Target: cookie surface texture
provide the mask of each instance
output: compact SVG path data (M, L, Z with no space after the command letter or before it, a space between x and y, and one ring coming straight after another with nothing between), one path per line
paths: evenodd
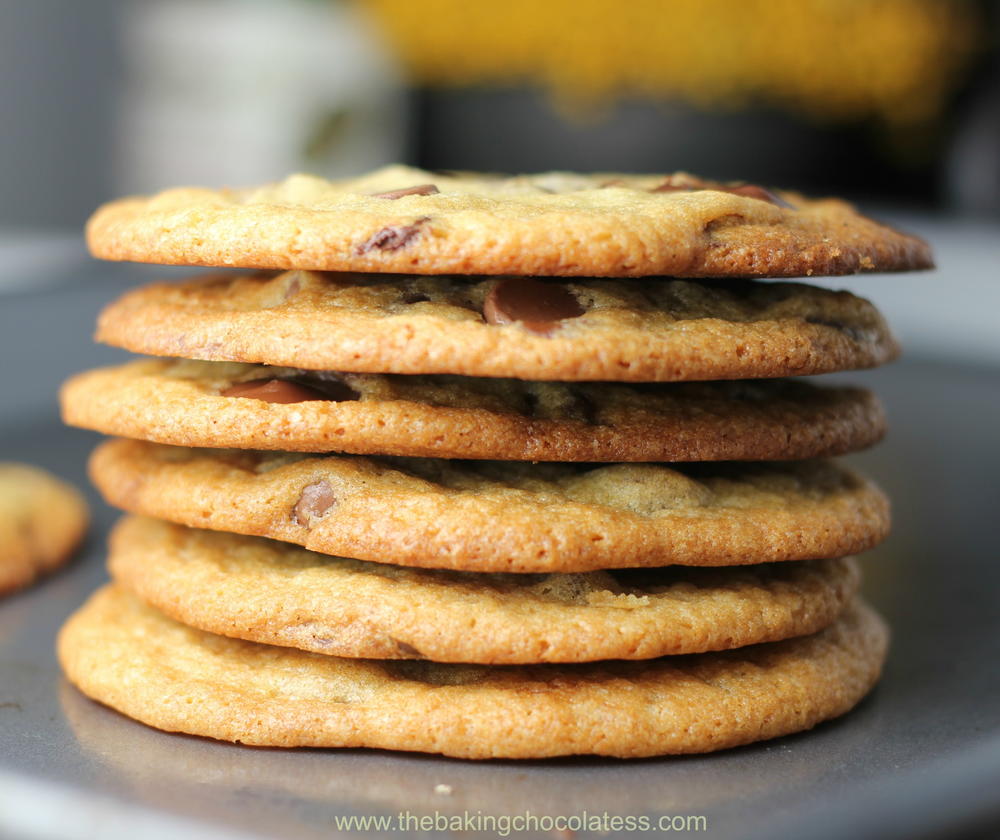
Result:
M580 754L632 757L712 751L804 730L851 709L869 689L880 673L887 643L885 625L869 608L855 603L830 628L813 635L725 652L662 658L646 662L614 662L576 665L476 666L422 662L342 659L215 636L178 624L113 586L101 590L61 629L58 656L69 679L89 696L143 722L162 729L257 745L328 747L369 747L430 752L469 758L530 758Z
M70 424L132 438L188 446L533 461L688 461L797 459L841 454L877 443L886 429L882 407L869 391L845 387L819 387L791 380L747 382L679 383L644 386L609 383L544 383L448 376L389 376L373 374L318 375L291 369L229 363L164 360L143 360L80 374L63 387L64 419Z
M448 175L395 166L352 180L333 182L305 175L294 175L279 184L244 190L172 189L155 196L125 198L100 207L87 224L87 241L96 258L174 264L348 271L561 276L801 276L926 268L932 264L927 244L859 215L849 204L835 200L814 201L794 194L738 193L687 175L657 176L544 174L506 178L477 175Z
M391 276L292 271L281 274L211 275L180 283L158 284L131 291L102 311L98 324L97 339L139 353L193 359L249 362L319 370L412 374L452 374L537 380L663 382L796 376L876 366L895 358L899 348L883 317L870 302L850 294L797 283L730 280L702 281L651 278L643 281Z
M55 569L67 561L82 539L87 527L89 516L83 497L76 489L42 469L24 464L2 462L0 466L0 596L28 585L38 577Z
M810 561L715 570L681 568L579 574L507 575L429 571L330 557L271 540L193 529L145 518L126 517L112 533L109 569L117 582L171 618L206 631L247 640L351 658L428 659L437 662L500 664L636 659L725 649L809 634L831 624L858 587L859 574L853 559Z
M125 510L196 527L261 536L299 544L322 553L393 564L466 571L546 573L670 565L740 565L776 561L839 557L871 548L888 534L889 503L875 486L857 474L828 461L677 465L585 465L447 461L435 459L380 459L345 456L316 457L223 450L198 450L113 439L96 449L90 464L91 478L110 503Z

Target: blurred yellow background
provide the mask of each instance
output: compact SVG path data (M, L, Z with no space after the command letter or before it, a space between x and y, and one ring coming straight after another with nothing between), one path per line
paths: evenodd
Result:
M503 3L430 0L38 0L0 5L0 79L0 226L76 226L95 203L115 193L150 190L177 183L239 184L272 179L299 168L331 176L352 174L395 159L428 167L526 171L552 168L657 171L685 169L718 179L743 179L888 203L1000 214L1000 75L997 63L998 2L991 0L509 0Z
M93 207L109 197L181 184L239 185L277 179L296 169L337 178L398 160L428 168L521 172L553 169L663 172L686 170L707 177L839 195L934 240L942 270L936 274L882 278L862 291L892 313L908 346L975 359L1000 359L1000 335L995 326L1000 297L986 281L1000 259L1000 0L506 0L502 3L443 0L34 0L0 5L0 247L4 247L1 286L25 284L17 254L78 255L80 228ZM973 312L940 305L942 283L957 297L977 296ZM69 233L67 249L39 245L55 230Z
M710 109L775 105L825 121L875 118L897 126L938 119L975 50L982 45L983 14L975 4L920 0L715 0L710 5L700 0L508 0L501 4L446 0L363 0L402 59L411 79L425 86L540 84L568 103L606 102L620 96L640 96L656 100L681 99Z

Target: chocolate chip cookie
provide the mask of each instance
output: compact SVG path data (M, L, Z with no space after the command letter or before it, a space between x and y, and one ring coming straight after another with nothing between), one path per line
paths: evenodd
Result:
M747 184L721 184L685 174L636 176L555 173L513 177L437 173L394 165L353 180L333 181L297 174L278 184L243 190L173 189L154 196L121 199L101 207L88 222L87 239L93 254L99 258L168 264L346 271L561 276L785 277L928 268L933 263L925 242L866 218L841 200L817 200Z
M551 461L689 461L793 459L837 455L866 447L880 440L886 426L881 406L869 391L845 387L820 387L793 380L665 384L559 383L477 379L469 377L344 374L231 363L166 360L146 360L80 374L66 383L61 394L65 422L106 433L178 445L296 451L368 453L457 458Z
M431 571L326 556L271 540L194 529L146 518L126 517L111 535L109 568L116 581L165 614L185 624L225 636L351 658L426 659L438 662L509 664L649 658L732 648L813 633L831 624L857 589L859 574L853 560L822 560L721 569L667 568L579 574L515 575Z
M0 463L0 595L22 588L43 574L53 570L67 561L82 539L87 527L89 516L85 501L75 488L40 468L18 463Z
M844 556L870 548L886 536L889 526L888 501L874 485L853 472L829 462L612 465L608 466L372 458L344 456L312 457L287 454L188 449L122 440L104 443L91 458L91 477L110 503L127 510L191 526L268 537L305 546L318 552L398 565L486 572L551 573L676 564L718 566Z
M319 370L411 374L455 374L537 380L642 382L761 378L805 375L876 366L895 358L899 348L883 318L870 303L851 294L794 283L675 280L541 280L526 278L429 277L338 274L293 271L280 274L214 275L180 283L156 284L130 292L104 310L99 319L97 339L138 353L194 359L249 362Z
M537 758L579 754L632 757L713 751L808 729L853 707L868 692L881 671L887 640L886 626L870 608L855 602L833 625L817 634L730 651L636 662L617 661L571 665L489 666L340 658L215 636L171 620L116 587L100 589L65 625L58 638L59 659L69 679L89 696L143 722L165 730L260 746L369 747L438 753L465 758Z

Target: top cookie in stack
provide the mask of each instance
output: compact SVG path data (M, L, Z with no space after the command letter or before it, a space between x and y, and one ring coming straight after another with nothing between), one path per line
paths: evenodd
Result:
M395 165L354 180L335 182L297 174L279 184L252 190L173 189L150 198L127 198L102 207L88 223L88 243L97 258L168 264L395 273L583 277L787 277L921 269L932 265L928 245L863 217L841 200L814 201L792 193L773 193L755 185L726 185L683 174L656 176L550 174L514 177L429 172Z
M258 744L393 747L476 757L527 757L591 752L627 756L710 750L802 729L851 708L877 678L886 646L879 618L854 600L857 570L844 556L873 546L888 532L888 503L873 484L823 458L868 447L885 433L881 407L867 390L807 384L785 378L875 366L894 358L898 347L880 314L866 300L801 284L753 279L930 267L927 245L865 218L843 203L689 176L547 175L503 177L391 168L338 183L300 175L258 190L181 189L107 204L88 223L88 242L100 258L249 269L138 289L101 313L98 339L157 358L80 374L63 387L66 421L130 439L104 443L92 458L92 477L110 502L149 519L126 519L113 536L110 564L117 586L98 596L66 625L59 645L64 668L83 691L157 727ZM647 660L645 664L557 665L611 659ZM172 670L165 652L183 657L190 674ZM710 572L680 566L745 566ZM288 685L289 668L306 682Z

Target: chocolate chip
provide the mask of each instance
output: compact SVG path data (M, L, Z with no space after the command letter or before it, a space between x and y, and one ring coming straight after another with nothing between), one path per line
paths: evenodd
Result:
M843 330L846 325L839 321L829 319L825 319L817 316L806 316L804 320L808 323L817 325L826 326L839 330Z
M780 207L787 208L791 208L794 206L789 203L768 190L757 185L746 184L741 186L724 188L724 191L745 197L766 201Z
M693 191L693 187L674 184L675 183L666 182L650 190L650 192L658 193L671 192L688 192Z
M423 217L408 225L392 226L383 228L374 234L356 249L357 254L362 255L374 250L387 251L395 251L409 244L420 232L420 227L429 220L429 217Z
M301 281L300 277L297 273L286 287L284 294L284 300L287 301L299 293L301 289Z
M398 679L420 682L431 685L471 685L485 681L490 673L485 666L454 664L446 666L426 660L385 660L379 663L381 670Z
M667 177L663 183L649 191L654 192L671 192L703 190L712 190L721 191L750 198L766 201L780 207L794 209L792 205L765 188L756 185L746 184L731 186L722 183L699 179L692 176L682 176L676 175Z
M338 373L323 371L311 371L296 378L296 382L321 394L323 399L340 402L360 400L361 393L343 381Z
M335 401L353 401L361 398L361 393L343 380L343 374L335 371L311 370L301 370L288 380L319 392L324 399Z
M856 341L862 341L866 339L865 331L839 321L825 319L818 317L808 316L804 319L806 323L823 326L835 329L845 334L852 339Z
M292 519L296 524L311 528L316 520L323 517L336 503L336 498L332 488L327 480L323 479L303 488L299 499L292 509Z
M274 379L257 379L246 382L235 384L221 391L220 396L256 399L271 403L287 404L308 401L325 400L329 398L313 388L301 385L292 381L273 378Z
M579 390L571 390L572 403L571 410L576 414L586 423L593 426L597 423L598 411L597 405L589 395Z
M360 393L336 377L326 378L318 374L309 378L301 377L282 379L258 379L233 385L220 392L221 396L259 399L268 402L285 404L309 401L350 401L360 399Z
M390 637L395 646L400 657L407 659L426 659L426 657L415 647L403 641Z
M427 295L414 291L408 291L403 293L402 298L402 302L406 304L412 304L429 301L430 299Z
M372 197L394 200L407 196L414 195L426 196L440 193L435 184L420 184L412 187L391 191L373 194Z
M650 192L666 192L689 191L704 189L719 189L721 186L713 182L706 181L702 179L686 175L673 175L667 176L664 181L656 187L651 189Z
M558 328L562 320L578 317L585 312L576 297L564 286L523 277L502 279L493 285L486 297L483 308L483 314L487 323L495 325L505 325L520 321L525 329L540 335L549 335Z

